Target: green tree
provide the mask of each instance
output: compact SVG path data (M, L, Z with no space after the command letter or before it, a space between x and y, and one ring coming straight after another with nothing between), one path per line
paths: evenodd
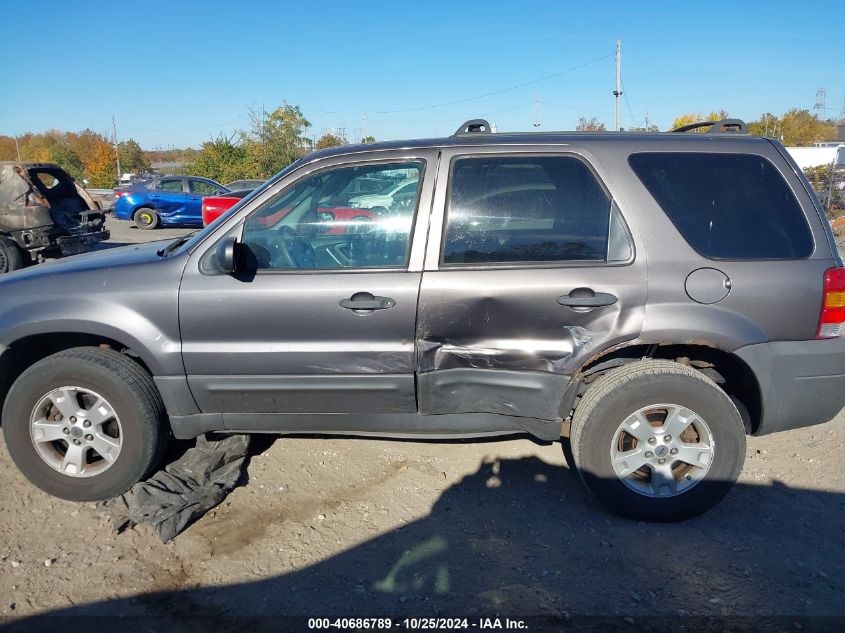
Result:
M69 145L64 134L54 129L44 134L30 135L25 139L25 143L21 147L21 159L30 162L45 162L58 164L76 179L83 179L83 165L80 158Z
M304 154L307 141L305 133L310 123L304 116L299 107L286 104L269 113L259 112L254 110L250 112L251 123L250 130L241 135L247 154L247 165L250 171L243 176L265 179L268 178L299 158Z
M836 128L833 121L824 121L815 115L804 109L793 108L784 114L781 118L779 129L779 136L785 146L793 146L810 145L814 142L832 140L836 138Z
M364 144L368 144L375 143L376 141L375 137L371 136L373 135L369 135L361 139L361 143Z
M584 117L580 117L576 126L576 131L606 131L606 127L604 123L600 121L595 117L591 117L589 120Z
M135 140L130 138L126 141L122 142L118 145L118 155L120 160L121 168L124 172L137 173L148 172L151 168L149 160L140 146Z
M845 191L840 189L845 181L845 169L839 166L835 167L828 164L814 167L808 167L803 170L831 220L845 213Z
M346 141L339 136L330 133L326 133L316 141L314 148L316 150L339 146L345 145Z
M772 137L779 138L780 118L769 112L762 114L759 119L748 122L748 133L757 136Z
M241 179L252 172L248 160L248 153L243 144L234 142L234 135L229 137L221 134L214 139L203 144L201 149L189 162L184 165L184 172L213 179L219 182L228 182Z
M654 124L649 124L646 126L637 126L631 127L626 131L633 132L649 132L647 133L659 132L659 127Z

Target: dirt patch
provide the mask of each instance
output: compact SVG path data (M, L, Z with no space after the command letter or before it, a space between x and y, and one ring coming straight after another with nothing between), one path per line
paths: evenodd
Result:
M71 608L81 613L184 614L193 609L222 614L332 613L341 614L528 613L549 614L845 614L845 473L841 467L845 438L842 414L836 421L815 428L750 439L742 480L725 501L703 517L677 525L649 525L618 519L597 506L565 464L559 444L539 445L526 438L484 443L433 443L350 439L281 438L250 461L250 482L167 546L141 527L116 536L92 505L58 502L28 485L3 452L0 462L4 485L0 490L0 613L30 614Z

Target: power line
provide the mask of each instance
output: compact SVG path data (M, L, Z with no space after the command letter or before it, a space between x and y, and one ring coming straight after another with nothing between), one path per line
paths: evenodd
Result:
M624 100L627 108L629 117L633 123L641 122L644 119L635 116L629 102L627 91L624 85L624 81L621 82Z
M561 76L599 62L614 56L614 52L596 58L544 76L478 95L429 105L378 111L366 110L375 114L390 114L421 111L440 108L475 101L515 90ZM162 129L133 127L124 125L123 129L140 132L166 133L200 131L232 124L248 119L250 115L244 115L228 121L198 127ZM326 110L300 106L300 110L311 113L340 115L349 114L358 114L358 112L346 111ZM384 123L438 123L464 120L460 117L432 121L378 121ZM497 111L489 114L493 114L515 108L520 106ZM371 122L379 120L367 117Z
M417 111L437 108L464 103L500 94L538 83L575 71L603 60L612 57L615 53L611 53L597 58L571 67L542 77L517 84L498 90L467 98L450 101L431 105L400 109L380 111L375 114L385 114Z
M466 120L466 116L459 116L435 120L397 120L375 119L368 117L368 121L389 124L426 124L449 123L455 122L459 123ZM482 112L477 116L488 117L497 114L514 110L531 105L534 102L526 102L494 111Z
M249 118L249 113L232 120L224 122L199 127L187 128L161 129L138 128L122 125L123 129L135 131L165 133L176 132L199 131L223 126L238 122Z
M555 103L544 100L542 102L543 105L548 105L554 107L575 111L584 112L592 114L612 115L616 114L614 112L597 110L586 108Z

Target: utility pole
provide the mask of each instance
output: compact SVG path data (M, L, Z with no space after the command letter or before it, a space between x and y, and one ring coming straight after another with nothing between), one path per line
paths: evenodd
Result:
M816 113L820 118L824 117L826 108L826 91L824 87L819 87L816 93L816 100L814 105L814 109Z
M21 158L19 144L18 138L17 134L14 135L17 157L18 162L21 162Z
M832 207L833 191L834 181L834 177L836 165L836 155L835 153L830 165L830 170L828 187L827 206L826 211L829 213Z
M115 118L114 114L112 118L113 128L113 144L115 152L116 157L117 179L117 183L119 184L122 172L121 171L116 130L116 125Z
M368 134L367 133L367 121L366 112L363 112L362 115L363 130L362 143L367 143Z
M540 112L540 98L535 96L534 112L534 116L533 127L537 128L540 127L540 118L539 120Z
M621 39L617 39L616 44L616 51L615 55L616 63L616 88L613 93L615 97L615 127L616 131L619 131L621 127L621 107L620 99L622 94L621 81Z

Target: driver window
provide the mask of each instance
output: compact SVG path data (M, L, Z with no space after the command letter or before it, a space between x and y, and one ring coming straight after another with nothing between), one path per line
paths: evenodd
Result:
M386 164L349 166L326 170L301 180L280 192L249 217L244 225L241 250L245 268L253 270L348 269L405 268L409 257L411 232L418 201L419 185L423 166L421 162L399 162Z

